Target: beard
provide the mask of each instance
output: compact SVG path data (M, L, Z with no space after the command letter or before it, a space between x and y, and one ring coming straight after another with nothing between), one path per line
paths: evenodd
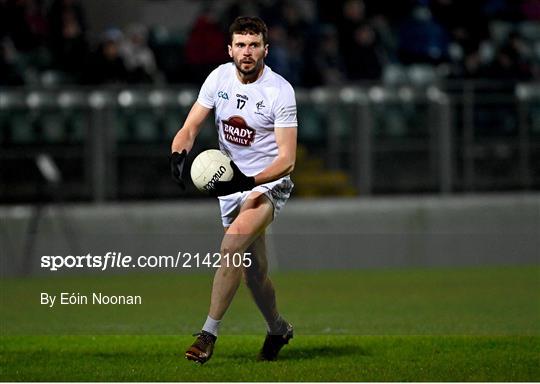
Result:
M235 60L235 65L238 71L244 75L252 75L258 72L262 67L263 62L262 61L255 61L252 63L248 63L254 66L250 69L248 70L241 68L244 63Z

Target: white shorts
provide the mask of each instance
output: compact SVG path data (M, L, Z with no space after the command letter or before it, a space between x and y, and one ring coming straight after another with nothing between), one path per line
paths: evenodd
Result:
M277 217L278 214L287 201L294 186L294 184L288 175L284 177L271 182L259 185L248 191L234 193L230 195L218 197L220 205L223 227L229 227L235 219L240 211L240 209L252 191L257 191L263 193L270 201L273 205L273 218Z

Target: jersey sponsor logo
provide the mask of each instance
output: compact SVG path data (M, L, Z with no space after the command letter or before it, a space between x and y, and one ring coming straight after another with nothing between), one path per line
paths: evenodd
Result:
M249 127L243 118L239 116L233 116L226 120L222 120L222 127L225 139L230 142L238 145L245 146L250 146L254 142L255 134L255 129Z
M218 94L218 98L222 98L226 100L229 100L228 94L227 93L223 91L219 91Z
M236 94L236 97L239 98L240 98L247 101L249 100L248 96L240 94Z

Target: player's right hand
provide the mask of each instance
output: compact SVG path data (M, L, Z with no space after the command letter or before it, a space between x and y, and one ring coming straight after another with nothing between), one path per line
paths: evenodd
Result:
M184 149L181 153L177 152L173 152L170 157L169 161L171 170L171 175L174 181L179 185L182 190L185 190L185 184L183 176L184 172L183 172L186 159L187 155L187 151Z

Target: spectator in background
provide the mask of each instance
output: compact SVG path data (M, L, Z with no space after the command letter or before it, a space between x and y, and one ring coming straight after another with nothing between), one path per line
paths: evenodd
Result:
M281 23L275 25L269 26L268 33L269 45L271 45L272 49L268 54L266 61L269 67L275 72L286 78L291 78L292 74L291 61L290 53L288 43L287 32Z
M303 15L301 10L298 5L294 2L284 2L281 8L282 21L286 29L289 36L290 37L300 36L304 40L310 29L310 23L305 15Z
M199 83L203 81L206 75L216 66L228 60L225 48L227 45L227 38L219 23L209 7L205 7L194 23L185 46L185 57L189 70L188 78L190 82Z
M382 53L383 51L387 61L396 62L397 60L397 39L387 17L383 14L374 14L370 19L370 23L375 33L379 47L380 46Z
M332 25L322 25L319 32L317 50L315 54L311 53L311 57L307 59L312 61L306 67L305 85L310 86L338 86L347 82L346 69L339 48L339 41L336 28Z
M380 79L383 66L386 62L385 55L378 43L376 33L369 23L365 23L358 26L353 33L353 42L349 49L356 54L350 56L347 63L347 73L350 80L373 80Z
M401 62L405 64L420 63L439 64L448 60L448 56L449 36L446 30L437 22L433 18L430 10L427 6L420 5L415 8L410 16L400 25L398 33L399 38L398 53Z
M357 53L351 48L355 43L355 33L356 29L366 22L365 11L365 6L363 0L348 0L343 3L342 13L337 26L338 28L340 50L343 56L347 71L348 72L352 70L352 62Z
M286 31L287 37L286 41L289 54L289 68L290 68L288 80L292 85L297 85L301 84L304 70L304 57L306 40L311 30L310 25L306 18L302 15L300 10L295 3L289 2L284 2L281 9L283 24Z
M79 3L74 0L57 0L52 5L49 17L51 21L51 48L53 56L53 63L54 67L59 69L70 75L74 81L80 80L83 74L83 70L89 54L89 47L86 36L86 25L83 11Z
M50 8L48 17L50 21L52 37L56 37L61 35L64 24L65 13L69 13L70 17L74 17L82 34L86 34L87 27L85 11L79 0L54 0Z
M10 29L10 12L11 8L8 0L0 0L0 39L3 39L5 37L10 37L11 30Z
M87 83L94 84L110 84L125 83L129 80L129 75L124 62L120 54L120 44L123 37L121 31L113 27L105 32L101 43L90 59L89 64L85 72L85 78Z
M24 79L21 66L18 58L18 54L10 38L6 36L0 40L0 85L11 86L24 85Z
M38 0L23 0L11 1L7 0L5 10L7 13L4 22L6 22L8 31L16 49L21 52L26 53L39 49L45 46L48 38L49 28L48 21L44 11L42 1Z
M482 40L489 38L488 21L487 17L482 11L482 1L476 0L467 1L467 2L452 0L431 0L430 7L434 20L441 24L463 51L469 53L477 49Z
M455 78L470 79L476 79L484 77L484 64L478 47L465 50L463 58L458 64L454 74Z
M520 35L516 32L512 32L508 37L506 43L501 46L496 53L494 61L486 70L486 77L503 80L518 81L531 79L532 75L530 66L528 61L528 57L530 53L526 44Z
M522 0L521 5L521 12L523 16L524 16L526 20L535 21L540 21L540 0Z
M47 45L49 32L49 24L44 10L43 1L39 0L8 0L3 2L1 10L2 14L1 20L2 24L3 35L8 38L12 43L13 54L7 56L16 57L17 67L17 71L24 79L24 83L37 83L39 80L39 73L49 67L51 60L49 50Z
M120 48L120 52L129 74L129 80L133 83L152 83L156 81L158 73L154 54L147 44L147 30L145 26L141 24L134 24L129 26L126 32L126 37L122 42Z
M274 24L280 21L280 17L276 17L276 11L277 7L283 0L246 1L244 0L229 0L228 6L224 9L220 18L221 22L221 27L223 31L227 31L230 23L240 14L249 15L260 14L269 15L268 23Z
M486 16L489 20L504 20L516 22L521 20L520 7L521 0L518 1L514 0L475 0L475 2L480 2L482 14Z
M344 61L347 77L352 80L380 79L381 75L383 62L385 61L382 47L379 43L375 31L366 18L366 8L363 0L349 0L344 2L342 17L338 27L340 46Z
M393 25L399 25L404 19L408 17L414 8L419 4L425 5L427 1L431 2L433 0L402 0L398 1L392 0L364 0L366 4L366 10L369 18L370 18L376 15L382 15ZM474 0L466 0L469 1L476 1Z

